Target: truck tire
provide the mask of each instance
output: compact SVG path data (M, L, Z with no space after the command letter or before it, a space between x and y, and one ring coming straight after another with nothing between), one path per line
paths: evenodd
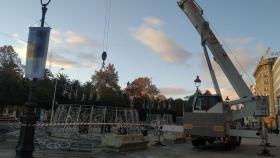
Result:
M216 139L207 139L207 142L210 144L214 144L215 140Z
M236 138L237 137L231 136L230 136L228 141L224 144L224 146L226 150L233 150L236 146L236 141L237 143Z
M242 137L237 137L236 146L240 146L241 145Z
M193 141L192 139L192 144L194 147L198 147L200 144L198 139L194 139Z
M206 139L202 138L199 139L199 143L201 146L205 146L206 144Z

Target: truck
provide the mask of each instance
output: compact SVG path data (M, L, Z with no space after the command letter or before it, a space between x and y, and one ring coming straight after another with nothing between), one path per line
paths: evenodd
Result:
M183 126L185 134L191 136L192 145L196 147L198 146L205 145L207 142L211 144L216 142L223 143L226 149L231 150L240 145L241 143L242 137L257 138L262 138L263 140L267 140L267 134L266 127L261 118L268 116L269 105L267 96L257 96L252 93L240 74L211 28L208 21L206 21L203 15L203 11L199 5L197 4L195 0L181 0L177 2L181 9L189 19L201 37L201 42L210 73L216 93L215 95L203 95L196 91L192 105L192 112L185 112ZM214 61L219 65L235 91L240 99L230 101L228 100L223 100L214 71L211 64L208 53L208 48L214 57ZM244 129L243 122L244 118L248 117L252 116L260 120L259 128L256 130L252 130ZM196 80L200 81L199 76Z

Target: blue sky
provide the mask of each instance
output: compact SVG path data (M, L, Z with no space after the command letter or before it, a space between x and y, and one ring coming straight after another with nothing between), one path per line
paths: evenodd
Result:
M195 89L193 81L197 74L201 76L202 84L200 88L214 90L202 53L200 38L188 19L177 5L176 0L111 0L111 17L107 51L108 55L107 61L114 64L119 73L121 87L125 86L127 81L131 81L138 77L147 76L152 78L153 84L157 85L165 95L177 98L191 94ZM78 79L84 82L89 80L94 71L100 68L101 62L105 9L106 0L52 0L48 8L46 19L47 23L52 27L51 39L49 49L49 55L51 54L52 72L56 73L60 67L65 67L64 72L72 79ZM279 0L236 0L232 1L216 0L207 1L197 0L198 4L203 8L206 17L238 60L243 66L252 81L249 81L244 72L240 71L244 78L250 85L253 81L252 73L260 57L269 46L275 51L279 51L280 23ZM18 39L27 41L28 27L38 24L41 17L40 0L21 1L17 0L3 0L1 7L0 45L9 44L13 45L21 58L25 63L26 44ZM224 96L235 97L233 90L216 64L213 62ZM237 63L234 58L233 62Z

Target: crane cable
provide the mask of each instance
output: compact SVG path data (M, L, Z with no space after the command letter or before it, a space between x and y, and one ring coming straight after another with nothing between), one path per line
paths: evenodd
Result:
M102 55L102 60L103 60L101 69L105 70L105 61L107 57L107 53L106 51L108 50L109 36L110 23L111 17L111 0L106 0L105 9L104 27L103 33L103 37L102 50L103 50Z
M109 37L110 24L111 16L111 0L106 0L105 13L104 23L103 38L103 44L102 48L104 52L105 51L108 49Z

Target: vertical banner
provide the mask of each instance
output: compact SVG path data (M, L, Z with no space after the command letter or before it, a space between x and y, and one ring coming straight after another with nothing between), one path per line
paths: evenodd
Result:
M29 30L28 43L27 47L26 64L25 73L25 77L31 79L35 78L39 79L43 79L44 78L44 74L47 56L48 50L50 32L51 28L49 27L30 27Z

